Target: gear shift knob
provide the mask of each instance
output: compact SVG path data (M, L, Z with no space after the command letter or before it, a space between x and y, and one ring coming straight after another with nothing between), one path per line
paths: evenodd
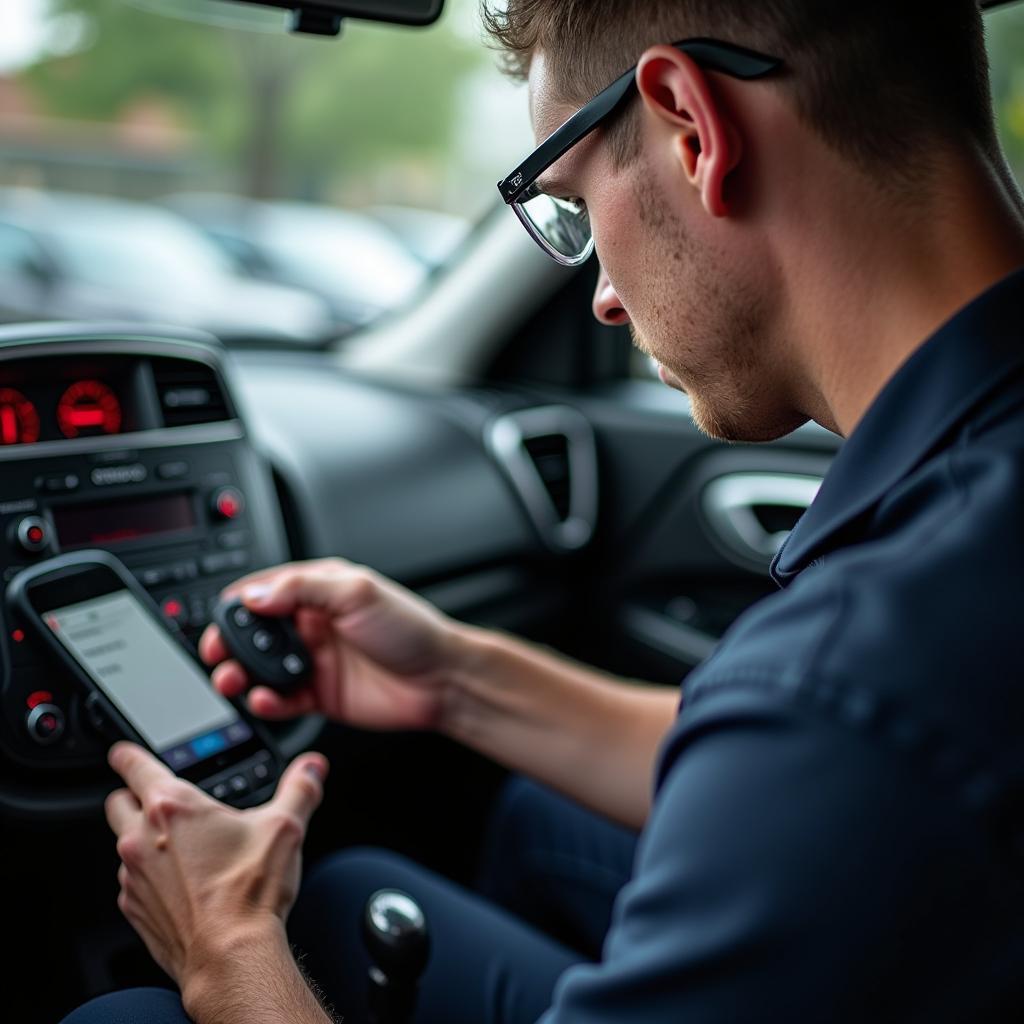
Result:
M363 922L363 932L369 954L373 963L370 969L370 1008L375 1024L408 1024L413 1014L418 983L429 957L429 937L425 915L414 899L406 893L395 889L383 889L374 893L367 902Z

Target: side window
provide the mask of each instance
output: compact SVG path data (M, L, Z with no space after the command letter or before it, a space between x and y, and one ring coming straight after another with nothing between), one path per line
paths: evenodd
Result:
M1018 182L1024 182L1024 7L1013 5L990 13L986 16L986 27L991 66L991 78L1000 138Z

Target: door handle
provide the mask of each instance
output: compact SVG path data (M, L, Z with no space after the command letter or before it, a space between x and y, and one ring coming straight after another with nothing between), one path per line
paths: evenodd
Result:
M702 505L705 516L715 535L731 553L763 566L770 563L791 531L791 527L780 529L765 524L765 519L779 518L771 513L802 515L814 500L823 482L823 478L814 476L766 472L726 474L710 482L703 491Z

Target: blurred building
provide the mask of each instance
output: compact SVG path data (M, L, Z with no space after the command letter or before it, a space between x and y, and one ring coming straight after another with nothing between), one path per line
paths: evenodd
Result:
M0 76L0 184L104 193L126 197L144 197L178 188L194 177L201 155L194 136L182 123L171 106L157 97L141 98L126 107L118 119L110 123L75 121L46 116L18 78Z

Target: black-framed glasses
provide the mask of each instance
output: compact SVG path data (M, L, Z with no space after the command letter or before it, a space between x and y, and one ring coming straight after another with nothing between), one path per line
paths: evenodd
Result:
M511 207L540 247L563 266L577 266L589 259L594 247L588 210L580 200L555 197L545 193L536 181L544 172L620 107L635 86L636 64L575 114L542 143L534 152L497 186L504 202ZM701 67L743 80L760 79L782 68L783 61L734 44L707 38L694 38L671 44L689 56Z

